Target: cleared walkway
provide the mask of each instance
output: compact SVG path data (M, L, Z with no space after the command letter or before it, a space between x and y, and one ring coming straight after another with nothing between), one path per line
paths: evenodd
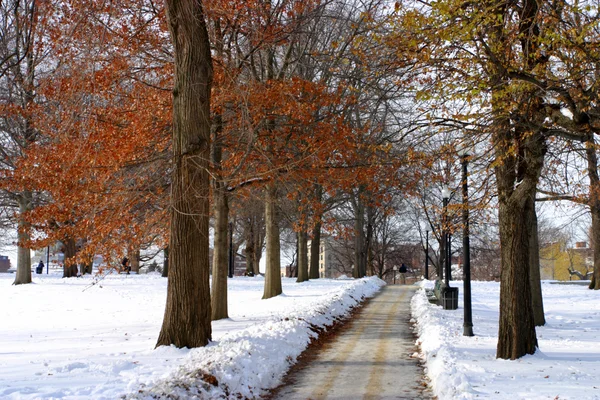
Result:
M307 364L305 368L294 372L289 376L287 385L278 389L272 398L285 400L292 399L315 400L330 399L430 399L428 392L423 392L423 372L417 360L410 357L416 350L414 343L415 339L410 329L410 300L416 288L412 286L400 285L388 285L360 311L350 323L350 326L334 338L331 343L321 349L315 359Z

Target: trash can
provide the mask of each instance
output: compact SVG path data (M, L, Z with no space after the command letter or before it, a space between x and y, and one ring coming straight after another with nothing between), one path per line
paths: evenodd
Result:
M454 310L458 309L458 287L444 287L442 294L442 305L444 310Z

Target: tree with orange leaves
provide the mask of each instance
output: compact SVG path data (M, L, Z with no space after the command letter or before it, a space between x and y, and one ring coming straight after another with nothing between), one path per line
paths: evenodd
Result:
M88 264L94 254L102 254L109 265L116 266L123 253L152 242L164 243L167 226L162 222L166 211L168 179L164 172L168 165L169 100L167 91L160 89L169 85L171 68L163 51L167 42L161 35L164 30L164 21L159 17L161 10L143 6L151 3L140 1L123 2L119 7L90 1L86 2L61 3L57 11L66 17L64 23L51 25L53 60L58 67L47 78L39 80L37 93L45 99L44 111L35 116L36 127L42 139L30 148L18 165L16 176L21 187L34 187L45 194L43 203L27 214L27 220L37 232L29 246L41 247L57 240L63 241L65 252L65 276L72 276L74 263ZM85 14L95 17L81 19Z

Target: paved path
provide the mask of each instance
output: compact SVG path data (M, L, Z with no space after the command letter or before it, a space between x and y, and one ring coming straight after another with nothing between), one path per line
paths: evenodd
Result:
M278 389L273 398L282 400L295 399L310 400L333 399L430 399L430 395L422 390L423 372L417 360L409 357L416 351L414 343L415 339L409 326L410 314L410 300L416 288L412 286L402 285L390 285L383 288L350 323L351 325L320 350L318 355L301 370L293 372L288 378L289 384Z

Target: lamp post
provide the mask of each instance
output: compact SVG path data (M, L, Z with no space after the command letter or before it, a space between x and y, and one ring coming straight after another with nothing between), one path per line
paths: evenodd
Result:
M464 313L463 336L474 336L473 330L472 315L471 288L470 252L469 225L468 189L468 157L473 153L472 149L465 147L459 153L461 158L462 170L462 193L463 211L462 215L463 229L463 257Z
M393 266L393 283L395 286L396 282L396 275L398 268L397 266Z
M424 275L425 279L429 279L429 245L428 238L429 232L430 231L426 230L426 237L425 264L425 273Z

